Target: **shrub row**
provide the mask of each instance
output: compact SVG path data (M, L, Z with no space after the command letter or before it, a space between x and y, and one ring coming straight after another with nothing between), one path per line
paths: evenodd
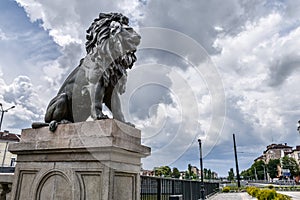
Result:
M256 187L250 186L252 187L247 187L246 192L253 197L255 197L259 200L291 200L291 198L286 195L285 195L278 193L273 189L260 189Z
M222 192L227 193L229 192L231 188L229 186L225 186L224 188L223 186Z

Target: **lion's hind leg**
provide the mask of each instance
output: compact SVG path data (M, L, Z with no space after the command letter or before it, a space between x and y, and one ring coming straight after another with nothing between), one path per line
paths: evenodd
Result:
M68 108L68 98L66 93L60 93L62 94L58 94L54 99L52 99L47 109L45 116L45 122L48 123L52 122L53 121L61 122L68 121L72 122L73 121L70 116L71 116L70 112Z

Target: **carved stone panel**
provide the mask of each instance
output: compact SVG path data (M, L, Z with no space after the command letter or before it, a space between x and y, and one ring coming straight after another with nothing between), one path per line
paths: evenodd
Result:
M52 171L44 176L40 182L39 181L38 188L36 194L36 200L72 200L72 187L69 180L68 179L62 172L58 171Z
M80 185L80 189L81 199L84 200L96 200L101 199L102 195L102 187L101 185L102 181L101 176L101 172L76 172L79 174L77 174L79 179Z
M17 199L31 199L31 195L33 183L36 176L37 171L33 171L29 170L31 171L20 171L19 175L19 179L18 183L19 183L17 187Z
M113 194L114 198L112 199L126 199L135 200L136 198L135 192L136 190L136 175L127 173L115 173L114 180L114 189Z

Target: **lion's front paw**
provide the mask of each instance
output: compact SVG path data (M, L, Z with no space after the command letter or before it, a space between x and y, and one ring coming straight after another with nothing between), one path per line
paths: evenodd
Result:
M106 115L104 114L98 114L96 118L97 120L108 119L110 118Z
M54 120L50 122L49 125L49 129L51 132L55 132L56 129L58 125L58 122Z

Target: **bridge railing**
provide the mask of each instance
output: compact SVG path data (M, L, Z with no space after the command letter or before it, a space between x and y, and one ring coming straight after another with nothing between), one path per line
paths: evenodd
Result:
M201 187L201 181L187 180L175 179L169 178L155 177L145 176L141 176L141 200L169 200L171 195L182 195L184 200L196 200L200 199ZM204 193L206 197L218 191L219 189L219 183L213 182L204 182Z

